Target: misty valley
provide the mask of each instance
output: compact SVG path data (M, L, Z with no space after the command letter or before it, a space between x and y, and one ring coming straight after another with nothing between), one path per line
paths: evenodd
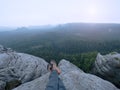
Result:
M62 24L51 26L53 25L43 26L38 26L22 27L18 28L15 30L8 31L4 31L0 32L0 44L6 46L4 47L9 47L19 52L27 53L30 54L43 58L47 61L51 61L49 60L54 59L58 62L62 59L64 58L64 59L68 60L79 67L86 72L90 72L94 61L95 61L97 54L100 53L104 55L109 53L116 52L120 53L120 24L105 24L99 23L101 24L91 23L68 23L66 24Z

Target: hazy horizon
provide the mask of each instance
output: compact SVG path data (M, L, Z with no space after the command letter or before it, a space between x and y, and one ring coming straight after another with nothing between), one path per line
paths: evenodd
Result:
M33 23L33 25L19 26L11 26L3 25L5 26L0 26L0 28L15 28L13 29L18 28L25 28L23 27L27 28L32 27L37 27L50 26L54 26L52 27L56 26L70 24L114 24L118 25L116 24L120 25L120 23L114 23L110 22L112 23L102 22L104 23L100 22L66 22L68 23L64 23L50 24L45 24L41 25L43 24L36 25L38 24L34 25Z
M61 1L55 0L18 0L2 0L4 1L0 1L0 11L1 15L0 16L0 26L16 27L29 26L48 25L53 25L69 23L116 23L120 24L120 5L120 0L59 0Z

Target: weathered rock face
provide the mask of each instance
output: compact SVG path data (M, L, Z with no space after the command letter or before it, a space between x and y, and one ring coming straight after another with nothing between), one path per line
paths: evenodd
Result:
M36 79L32 81L21 85L14 89L12 90L45 90L47 84L49 80L49 77L50 73L48 73L44 75L39 78Z
M109 82L102 79L96 76L89 74L84 73L84 72L74 65L70 63L71 62L65 60L61 60L59 64L59 68L63 71L62 72L60 76L61 80L62 80L67 90L120 90L118 89L114 86L114 85ZM43 76L30 82L23 84L18 87L12 90L45 90L45 88L49 80L49 77L50 73L48 73Z
M6 48L0 45L0 90L12 90L10 89L17 90L45 90L47 84L49 80L49 76L50 74L47 70L47 62L44 62L46 61L42 59L34 56L22 53L18 53L14 51L11 49ZM102 79L96 76L89 74L84 73L84 72L74 65L68 61L64 60L61 60L59 64L59 67L62 71L60 77L64 84L67 90L109 90L118 90L114 85L109 82ZM14 88L15 87L17 88Z
M7 83L16 81L20 81L21 83L25 83L35 79L45 74L46 72L47 74L46 66L47 68L47 62L44 62L46 61L42 59L34 56L22 53L18 53L13 51L13 50L5 48L4 47L0 45L0 90L4 90L5 87Z
M92 72L97 75L100 76L100 77L105 79L113 83L120 88L120 54L113 52L115 53L111 53L107 55L102 56L101 54L98 54L96 59L94 67Z
M59 67L60 67L62 71L66 70L70 70L68 72L62 72L61 76L60 76L64 83L64 86L65 84L67 90L117 90L117 89L114 85L109 82L102 79L96 76L89 74L84 73L84 72L77 67L72 64L69 62L65 60L63 60L59 63ZM74 69L72 68L70 69L69 67L74 67ZM67 67L65 67L66 65Z
M15 52L10 48L6 48L1 45L0 46L0 53L4 53L9 52L10 53L11 52Z

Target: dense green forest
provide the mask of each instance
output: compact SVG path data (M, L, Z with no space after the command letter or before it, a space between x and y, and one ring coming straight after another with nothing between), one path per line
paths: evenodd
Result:
M93 65L95 60L98 53L99 52L102 54L107 54L111 52L120 52L120 25L118 24L92 24L72 23L68 23L70 24L66 24L49 27L39 28L33 28L27 27L19 28L13 31L10 31L0 32L0 44L4 45L4 46L12 48L17 51L20 52L22 52L30 54L43 58L47 61L51 61L49 60L54 59L58 62L62 59L66 59L73 63L82 69L86 72L89 72L91 69Z

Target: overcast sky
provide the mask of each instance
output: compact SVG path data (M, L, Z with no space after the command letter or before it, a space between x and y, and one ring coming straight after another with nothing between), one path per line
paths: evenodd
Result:
M35 25L54 24L66 23L75 22L87 22L106 23L120 23L120 0L0 0L0 26L26 26Z

